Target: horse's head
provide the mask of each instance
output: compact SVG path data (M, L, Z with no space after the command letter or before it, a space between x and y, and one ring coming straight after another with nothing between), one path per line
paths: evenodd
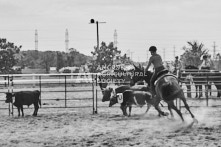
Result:
M140 73L144 73L144 71L136 66L134 65L133 64L134 68L134 69L131 75L131 84L132 86L135 85L136 82L144 80L142 74Z
M132 75L134 75L132 77L132 81L133 85L139 81L143 81L144 79L149 85L150 81L150 80L152 76L152 72L148 71L145 72L143 69L141 69L138 67L134 65L134 69L135 68Z

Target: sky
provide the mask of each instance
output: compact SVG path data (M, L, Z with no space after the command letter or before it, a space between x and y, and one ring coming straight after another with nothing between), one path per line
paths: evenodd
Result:
M122 51L122 55L127 52L134 61L146 62L150 56L148 50L150 46L155 45L158 49L158 53L162 56L163 60L174 60L174 56L182 55L184 46L188 46L187 41L197 41L204 44L205 48L209 50L213 56L213 47L215 42L216 49L216 53L221 52L221 0L36 0L0 0L0 38L7 38L8 41L13 42L17 45L22 45L22 50L35 50L35 29L38 33L38 51L44 51L48 50L57 51L65 51L65 30L68 29L69 39L69 48L74 48L86 55L90 55L97 43L97 31L96 24L90 24L90 19L100 22L107 22L105 23L99 23L99 42L103 41L107 43L114 42L114 32L116 29L117 35L117 48Z

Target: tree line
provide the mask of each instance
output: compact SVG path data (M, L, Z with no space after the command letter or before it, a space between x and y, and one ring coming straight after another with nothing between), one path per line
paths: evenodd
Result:
M33 50L21 51L22 46L17 46L13 43L8 41L4 38L0 38L0 73L3 74L11 73L15 72L13 69L14 66L19 66L22 68L28 67L29 68L44 68L48 73L51 67L56 67L57 71L63 67L67 67L67 66L71 67L75 66L79 67L87 63L89 64L90 72L98 72L98 67L106 66L110 66L114 65L117 59L120 63L129 63L134 62L125 54L121 56L121 52L118 48L114 46L113 41L108 44L102 41L100 47L95 46L93 51L91 53L92 56L87 56L81 53L73 48L69 49L69 53L57 51L41 51ZM198 66L201 62L200 57L205 54L208 54L208 50L204 47L203 43L199 43L196 41L188 41L186 46L183 47L184 52L181 56L180 60L184 62L186 67L188 65Z
M90 59L91 61L91 57L86 55L82 54L75 49L71 48L68 53L56 51L41 51L33 50L21 51L22 46L15 46L14 43L9 42L4 38L0 38L0 73L2 74L15 73L17 72L13 69L14 66L18 66L22 68L26 68L25 67L33 69L38 68L44 69L48 73L50 69L50 67L56 67L57 71L61 68L64 67L70 66L70 67L74 66L78 66L78 67L87 63Z

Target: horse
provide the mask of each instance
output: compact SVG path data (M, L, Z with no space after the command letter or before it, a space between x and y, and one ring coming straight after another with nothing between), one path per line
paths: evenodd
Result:
M184 122L184 119L182 114L175 105L174 102L175 99L180 98L183 102L185 107L188 111L193 119L193 122L198 122L193 114L190 110L189 106L186 101L186 99L184 95L184 93L179 84L178 80L176 76L172 74L169 74L167 70L166 72L165 70L158 74L158 77L155 83L156 96L154 97L155 99L155 106L159 105L160 101L163 100L168 104L168 108L171 113L172 117L173 117L172 111L171 111L172 109L176 111L180 117L183 122ZM132 79L133 83L137 82L137 81L142 79L146 81L148 83L150 83L150 80L153 74L152 72L148 71L146 71L144 75L143 73L140 77L139 73L138 76L133 76ZM135 72L141 73L145 71L143 71L137 67L135 67Z

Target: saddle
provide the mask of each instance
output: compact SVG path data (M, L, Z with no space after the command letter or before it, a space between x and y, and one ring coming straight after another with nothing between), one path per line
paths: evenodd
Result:
M177 80L177 76L173 74L170 74L168 70L166 69L165 69L161 71L157 74L157 77L154 83L154 85L156 85L160 79L166 76L172 76L176 78Z
M169 71L166 69L165 69L161 71L157 74L157 80L158 78L159 77L163 75L168 73Z

